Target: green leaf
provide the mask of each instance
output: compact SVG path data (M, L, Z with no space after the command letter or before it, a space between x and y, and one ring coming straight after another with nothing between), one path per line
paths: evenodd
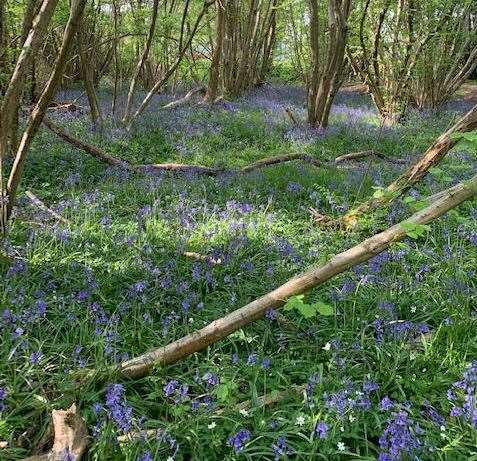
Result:
M423 235L428 231L429 227L430 226L409 222L404 222L400 224L401 228L405 231L406 235L410 237L411 238L416 239Z
M334 315L334 309L332 306L320 301L318 301L318 302L314 304L320 315L325 316L329 316Z
M315 317L317 313L317 309L313 305L307 304L302 304L302 305L298 307L298 310L303 317L307 319Z

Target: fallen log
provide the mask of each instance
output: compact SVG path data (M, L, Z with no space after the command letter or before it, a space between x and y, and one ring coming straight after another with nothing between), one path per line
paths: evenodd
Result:
M147 375L157 365L164 365L176 362L215 343L241 328L263 317L267 310L279 308L292 296L304 293L322 284L331 278L351 268L368 260L388 248L390 244L406 237L410 225L421 225L429 223L477 194L477 174L471 180L463 182L449 189L439 198L401 223L397 224L351 248L333 257L325 264L311 269L303 274L293 278L269 293L236 310L200 329L167 345L150 351L140 356L121 363L117 369L124 377L141 377ZM88 371L89 376L96 374L96 371Z

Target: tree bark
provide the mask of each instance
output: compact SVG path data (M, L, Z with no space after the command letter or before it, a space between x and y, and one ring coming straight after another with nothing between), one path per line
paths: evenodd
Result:
M406 230L404 224L427 224L454 208L477 195L477 175L470 180L459 184L449 189L438 199L413 215L408 219L394 226L331 258L326 264L312 269L303 274L292 279L271 292L232 312L214 321L209 325L163 347L158 348L120 364L119 371L123 376L137 378L147 375L154 366L171 364L191 355L226 337L235 331L263 317L267 310L279 308L292 296L302 294L322 284L333 277L349 269L370 259L388 248L390 244L406 237Z
M25 163L29 148L51 101L61 80L73 39L76 34L81 17L87 0L72 0L69 18L63 36L62 44L54 68L44 89L38 101L32 111L28 119L26 128L24 132L17 151L7 185L7 193L9 198L6 210L6 220L9 219L15 200L16 195L22 176Z

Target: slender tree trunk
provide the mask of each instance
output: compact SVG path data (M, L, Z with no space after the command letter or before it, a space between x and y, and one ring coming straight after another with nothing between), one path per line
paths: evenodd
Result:
M158 80L147 94L136 111L133 116L125 120L129 125L144 111L149 104L152 98L168 81L175 72L181 63L184 56L190 44L196 33L201 21L209 6L213 4L214 0L203 3L204 5L195 22L186 40L183 42L183 30L185 26L185 17L183 17L181 29L181 36L179 40L179 50L175 61L164 74L160 80Z
M11 198L8 195L4 185L3 173L3 161L7 153L9 139L11 139L12 128L19 103L24 87L26 75L34 56L37 52L40 46L53 13L56 7L58 0L44 0L38 13L33 22L32 26L24 43L2 100L0 108L0 235L6 234L8 217Z
M151 45L155 30L158 11L159 0L154 0L151 21L149 30L141 57L140 58L137 65L130 84L125 111L123 117L123 123L128 123L129 121L132 108L132 104L135 90L139 76L141 72L148 57Z
M213 322L205 327L167 345L153 350L133 359L120 363L119 370L121 374L128 377L141 377L148 374L156 365L162 365L171 364L202 350L224 338L241 328L263 317L267 310L279 308L292 296L302 294L324 283L335 276L351 268L368 260L387 249L391 244L406 237L407 233L405 224L427 224L464 202L476 196L477 192L477 174L471 180L457 185L443 192L442 196L403 222L396 225L331 258L326 264L312 269L294 278L267 294Z
M76 34L84 9L87 0L72 0L69 18L63 36L61 47L54 67L47 83L38 101L32 111L28 119L26 128L24 132L17 151L7 185L7 193L9 198L7 206L6 216L7 220L10 216L22 176L25 163L29 148L46 112L47 108L55 94L62 77L66 63L67 58L70 51L73 39Z
M90 109L90 113L93 129L101 127L102 123L102 118L100 106L98 101L93 79L92 70L92 66L90 65L91 57L91 51L87 55L84 48L84 28L80 27L77 36L77 45L82 77ZM83 20L82 24L86 26Z
M220 71L222 58L225 24L225 19L224 6L221 2L225 0L216 0L217 10L216 33L216 41L211 64L209 71L209 80L206 94L204 98L204 102L212 103L217 99L220 79Z
M342 218L343 224L347 227L352 227L356 225L360 215L367 213L381 206L385 206L398 197L418 182L428 173L429 169L437 165L455 145L457 141L452 135L456 133L464 133L477 129L477 104L463 117L459 120L449 129L437 138L420 159L410 167L387 187L382 197L376 198L372 198L350 211Z

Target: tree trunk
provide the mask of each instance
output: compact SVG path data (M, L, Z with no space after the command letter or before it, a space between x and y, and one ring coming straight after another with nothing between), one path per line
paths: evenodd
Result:
M209 71L209 80L206 94L203 102L212 103L217 99L220 79L220 72L222 57L223 43L224 39L225 21L224 7L222 4L221 0L217 0L216 5L217 3L216 39L215 50L214 48L212 60Z
M101 127L102 123L102 116L94 84L91 65L89 63L91 56L91 52L86 55L84 48L83 32L84 28L80 27L77 36L77 45L82 77L90 109L90 113L93 129ZM86 25L83 21L84 27Z
M32 111L28 119L26 128L24 132L17 151L7 185L7 193L9 198L6 211L6 220L10 219L9 218L12 210L19 184L21 180L24 167L29 148L38 129L43 119L47 109L56 92L58 86L61 80L73 39L76 34L81 17L87 0L72 0L69 18L63 36L62 44L54 67L47 83L38 101ZM4 220L4 227L6 227L6 222Z
M4 185L3 161L7 153L9 139L11 139L12 127L14 123L18 105L25 85L25 78L33 58L38 51L53 13L56 7L58 0L44 0L39 12L33 22L32 26L24 43L2 100L0 108L0 235L5 235L7 229L7 225L10 203L11 199L8 195Z
M123 117L123 123L128 123L130 117L135 89L136 87L138 78L141 72L148 57L152 41L154 35L158 11L159 0L154 0L151 21L149 30L141 57L140 58L137 65L130 84L125 111Z
M403 222L396 225L331 258L328 263L310 270L305 273L290 280L271 292L213 322L205 327L167 345L156 349L120 364L119 370L122 375L129 377L141 377L148 374L154 366L171 364L195 353L224 338L241 328L263 317L267 310L281 307L292 296L302 294L322 284L333 277L351 268L368 260L387 249L392 243L402 239L407 235L404 224L426 224L434 220L477 194L477 174L471 180L457 185L445 191L441 197Z

